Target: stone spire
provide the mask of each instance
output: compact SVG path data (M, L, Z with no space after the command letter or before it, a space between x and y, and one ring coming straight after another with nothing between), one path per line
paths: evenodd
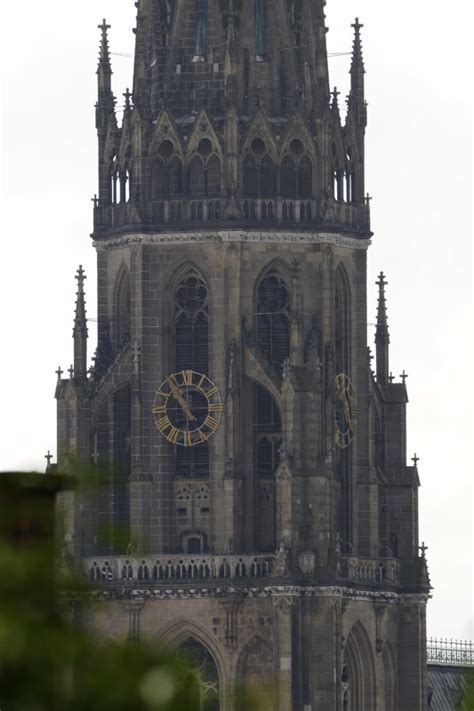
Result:
M108 31L110 27L104 19L101 25L97 26L101 31L101 35L99 55L99 61L97 73L98 79L98 99L96 105L96 127L98 132L99 146L99 204L107 204L110 200L110 181L107 169L103 163L103 159L110 119L115 120L115 99L112 90L111 80L112 72L108 40Z
M74 372L76 378L85 378L87 371L87 345L88 333L85 302L84 284L86 277L85 273L81 264L78 270L76 277L78 283L78 287L73 331L74 345Z
M100 26L97 28L101 30L101 37L99 53L99 61L97 73L98 77L99 100L108 94L111 94L111 83L112 71L110 57L108 38L108 31L111 26L107 24L105 18Z
M355 35L354 36L352 58L352 62L350 71L351 77L351 89L348 102L349 110L353 115L355 126L360 129L365 129L367 125L367 110L365 98L365 71L362 48L361 31L363 25L359 23L359 19L357 17L353 26Z
M376 334L375 338L376 348L376 369L377 381L382 384L387 384L389 377L389 348L390 340L388 326L386 303L385 288L387 284L384 273L381 272L376 283L379 289L379 293L377 319Z

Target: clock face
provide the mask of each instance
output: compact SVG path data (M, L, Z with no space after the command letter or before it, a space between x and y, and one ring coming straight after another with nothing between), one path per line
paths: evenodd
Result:
M168 376L156 392L152 410L156 428L170 443L185 447L192 447L207 441L217 430L221 422L223 407L221 396L218 388L206 375L190 370L186 370Z
M343 373L336 376L336 395L335 399L336 413L336 418L335 439L337 446L343 449L348 448L352 441L354 433L354 417L356 409L356 401L353 387L349 376Z

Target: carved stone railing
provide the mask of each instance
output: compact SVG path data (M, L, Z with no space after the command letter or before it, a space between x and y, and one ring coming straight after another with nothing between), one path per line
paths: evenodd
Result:
M308 226L315 228L331 227L366 232L370 229L370 212L368 206L340 202L330 199L323 206L318 200L278 198L259 199L255 198L243 198L229 206L229 199L223 198L192 199L185 196L154 201L141 206L139 210L130 202L111 205L97 205L94 210L94 231L99 232L121 227L145 225L153 227L171 226L175 224L241 224L247 226L254 223L273 225Z
M430 638L427 645L427 656L428 664L435 664L453 666L474 667L474 644L470 641L454 640Z
M189 581L231 579L245 579L266 578L271 576L275 562L275 556L219 556L201 555L169 555L139 558L103 557L87 558L83 560L83 568L90 581L94 583L110 583L114 582L131 583L164 583L168 581Z
M379 584L394 585L400 584L400 563L398 559L392 558L369 558L350 555L340 555L339 562L338 577L355 583L381 585Z

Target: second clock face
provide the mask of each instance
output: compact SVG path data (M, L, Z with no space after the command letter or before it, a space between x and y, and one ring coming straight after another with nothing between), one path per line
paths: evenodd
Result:
M152 411L157 429L167 440L173 444L185 447L192 447L207 441L217 430L221 422L223 407L221 396L218 388L206 375L190 370L186 370L171 375L166 378L156 392Z

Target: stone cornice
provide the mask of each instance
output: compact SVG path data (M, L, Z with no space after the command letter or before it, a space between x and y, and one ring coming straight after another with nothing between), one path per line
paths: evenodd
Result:
M345 236L339 233L319 232L249 231L237 230L211 231L199 232L143 233L133 233L94 240L94 245L97 251L105 251L133 245L174 245L204 243L222 244L230 243L307 244L325 244L355 250L367 250L371 244L371 240Z
M391 603L426 604L430 596L425 593L399 593L387 591L364 591L338 586L310 586L276 585L257 587L243 585L239 586L215 586L204 588L192 588L176 587L160 588L134 587L117 584L113 585L109 584L105 587L93 589L87 592L69 593L64 597L80 599L91 602L131 601L142 602L157 600L204 599L212 598L219 600L234 596L238 594L245 598L276 598L280 597L344 599L350 601L356 601L384 603Z

